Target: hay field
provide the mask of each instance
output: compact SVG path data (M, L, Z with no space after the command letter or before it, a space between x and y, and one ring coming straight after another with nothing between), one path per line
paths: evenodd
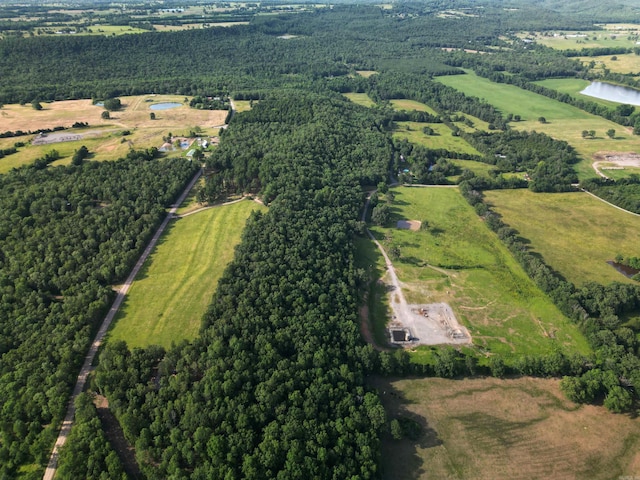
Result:
M614 281L634 283L605 262L614 259L617 253L632 256L640 256L640 245L638 241L640 229L640 217L623 212L583 192L551 194L543 193L533 193L527 190L485 191L486 201L503 217L503 221L517 230L522 237L530 241L532 249L542 255L546 262L568 280L578 285L591 281L606 284Z
M419 304L445 302L450 304L459 320L471 333L474 345L501 354L507 363L518 356L526 354L549 353L560 344L565 351L587 353L590 349L581 333L532 282L493 232L489 230L462 197L456 188L438 188L403 187L392 189L396 197L391 207L391 217L387 228L373 227L372 231L388 252L395 246L400 250L400 258L393 262L408 304ZM397 220L418 220L428 227L419 231L395 229ZM414 361L429 361L429 351L421 348L414 354ZM366 252L375 274L380 271L379 264L371 252ZM375 323L384 323L387 318L373 318Z
M176 219L169 226L132 286L109 334L109 339L124 339L130 347L142 347L152 344L170 347L172 343L195 338L199 330L202 318L210 302L218 281L234 254L234 246L238 244L247 219L252 211L265 208L254 202L247 200L235 204L209 209L183 218Z
M605 480L637 475L640 470L640 419L611 413L601 406L579 406L567 400L559 389L559 379L524 378L503 380L487 378L452 380L434 378L397 380L375 379L371 382L378 389L390 419L399 416L409 417L422 425L424 434L416 442L406 438L396 442L387 435L382 444L382 478L386 480L468 479L481 480Z

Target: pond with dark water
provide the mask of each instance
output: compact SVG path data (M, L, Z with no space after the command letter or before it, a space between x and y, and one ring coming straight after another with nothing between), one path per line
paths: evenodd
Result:
M592 82L590 85L580 92L585 95L601 99L615 102L625 104L640 106L640 91L627 87L620 86L602 82Z
M149 109L154 110L166 110L179 107L183 105L181 103L171 102L165 102L163 103L158 103L150 105Z

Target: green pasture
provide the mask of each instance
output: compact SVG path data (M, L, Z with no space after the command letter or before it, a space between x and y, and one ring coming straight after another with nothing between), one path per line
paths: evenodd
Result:
M393 138L405 139L412 143L432 149L445 149L451 151L479 155L481 154L461 137L452 135L452 131L446 124L438 123L404 122L397 122L397 127L393 133ZM430 127L435 131L436 135L426 135L423 131L423 127Z
M512 127L522 130L543 132L557 139L566 141L574 147L583 160L575 167L581 179L596 176L591 166L594 154L605 151L628 152L636 152L640 150L640 137L633 135L629 129L617 124L574 107L538 94L521 89L515 86L493 82L469 72L467 75L461 75L438 77L441 82L463 92L467 95L476 96L492 104L504 114L512 113L520 115L524 121L511 123ZM583 138L581 133L585 130L597 132L595 138ZM609 138L605 132L612 128L617 132L613 139ZM546 124L539 121L540 116L545 118Z
M523 120L536 120L540 117L544 117L549 121L564 119L568 120L583 119L593 116L577 108L522 89L517 86L493 82L468 71L466 75L455 75L436 77L437 81L463 92L465 95L478 97L495 106L504 114L520 115Z
M356 104L361 105L367 107L371 107L375 105L375 102L365 93L344 93L343 95Z
M247 200L232 205L216 207L172 221L132 286L109 334L109 339L125 340L130 347L142 347L152 344L170 347L173 342L194 338L198 333L202 317L211 301L218 280L234 254L234 246L238 244L246 221L252 211L264 208L254 202Z
M577 286L591 281L606 284L614 281L634 283L605 262L614 259L618 253L628 256L640 256L639 234L640 230L640 217L619 210L583 192L552 194L538 194L525 190L485 191L486 200L502 218L504 222L517 230L520 236L530 242L530 249L542 255L548 265Z
M478 176L483 177L489 177L489 171L496 167L482 162L469 160L453 159L448 160L463 170L469 170L473 172Z
M406 99L394 99L389 101L394 109L399 111L403 110L410 111L417 111L426 112L432 115L436 116L440 115L434 109L427 105L423 103L412 100Z
M599 167L600 171L609 178L614 180L618 180L629 177L630 174L640 175L640 168L636 167L632 167L626 166L622 168L617 167L609 169L601 164Z
M373 227L372 231L389 252L392 247L399 247L400 257L394 263L408 303L448 302L461 322L469 329L476 347L504 355L508 359L518 355L551 352L557 345L568 351L588 352L587 342L575 327L532 282L493 232L489 230L462 197L456 188L435 188L402 187L393 189L396 198L391 206L392 217L387 228ZM394 227L400 219L425 221L429 227L418 231L402 230ZM423 356L429 357L431 348L419 347L413 361L424 361Z

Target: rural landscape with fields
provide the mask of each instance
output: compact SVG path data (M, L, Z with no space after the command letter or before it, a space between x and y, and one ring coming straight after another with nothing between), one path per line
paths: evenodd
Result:
M0 480L154 479L640 479L640 8L635 0L537 0L463 0L296 2L125 1L15 2L0 2L0 467Z

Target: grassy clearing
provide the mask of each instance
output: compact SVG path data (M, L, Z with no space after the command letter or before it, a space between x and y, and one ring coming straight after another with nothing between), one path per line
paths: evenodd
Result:
M365 70L360 70L356 71L356 73L365 78L368 78L378 73L377 71Z
M367 107L371 107L375 105L375 102L365 93L344 93L343 95L356 104L361 105Z
M472 171L478 176L489 177L489 171L495 167L491 165L484 163L475 161L467 160L451 159L450 161L464 170L466 169Z
M537 194L523 190L485 191L486 199L503 218L506 223L519 231L520 235L531 242L531 248L542 255L546 262L568 280L578 285L591 281L607 284L613 281L632 282L606 263L620 253L624 255L636 256L640 255L640 245L637 240L640 229L640 218L616 209L585 193Z
M390 418L407 417L422 425L424 434L416 441L405 439L396 442L386 435L382 445L382 478L398 480L437 479L549 479L602 480L634 475L640 470L640 419L612 414L601 406L579 406L567 400L559 389L559 380L553 379L525 378L502 380L492 378L453 380L430 378L397 380L375 379L371 383L382 393L381 398Z
M204 313L216 288L217 282L234 253L234 246L238 244L247 218L253 210L265 208L248 200L227 206L213 208L174 221L165 233L133 285L123 305L109 334L109 340L118 339L125 340L131 348L157 344L168 347L174 342L194 338L197 334Z
M371 230L388 248L398 246L401 252L400 261L394 262L399 278L403 282L405 295L409 303L449 302L461 323L469 329L475 345L503 355L507 361L518 355L550 352L557 344L567 351L588 352L588 346L576 327L565 318L551 302L532 282L493 233L487 228L455 188L419 188L404 187L393 190L396 196L392 209L391 229L376 227ZM401 230L394 227L400 219L426 221L429 228L418 231ZM413 357L415 361L428 361L429 349L422 346Z
M426 112L430 114L435 116L439 115L434 109L427 105L423 103L412 100L404 99L395 99L389 101L395 110L400 110L413 111L411 110Z
M496 83L473 74L438 77L438 80L469 95L485 99L506 114L510 113L520 115L524 121L511 123L514 129L543 132L557 139L564 140L573 146L584 160L575 166L581 179L596 176L591 166L593 155L598 152L612 151L619 152L640 152L640 137L632 135L631 130L597 116L590 114L570 105L510 85ZM581 136L584 130L596 132L596 139L586 139ZM617 132L614 139L608 138L604 132L612 128ZM544 117L548 123L538 122L538 117Z
M111 113L111 119L101 119L103 108L92 104L90 100L78 100L43 103L43 110L37 111L29 105L22 106L17 104L5 105L0 111L0 132L21 130L26 131L36 131L40 129L51 129L58 126L69 127L76 122L84 122L89 124L89 128L68 130L64 133L78 134L84 136L81 140L70 142L58 142L40 146L30 145L24 147L16 154L0 159L0 173L5 173L13 168L28 164L52 149L58 150L64 158L55 164L69 163L74 152L84 144L93 154L92 160L112 160L126 155L130 148L137 149L162 146L162 137L171 132L174 136L188 135L190 130L199 127L205 135L216 135L227 114L227 111L196 110L188 107L189 97L173 95L141 95L143 96L121 97L123 107L121 111ZM0 139L0 148L6 148L19 141L29 144L35 135ZM161 111L153 111L149 108L153 103L174 102L184 104L180 107ZM155 120L150 117L151 112L155 113ZM125 136L121 135L125 131L131 132Z
M252 106L251 108L252 101L248 100L234 100L234 104L237 112L239 113L251 110Z
M370 285L366 294L365 305L367 306L374 339L378 345L385 345L387 342L387 336L385 326L388 315L389 308L388 299L384 286L379 283L374 281ZM356 241L356 251L355 260L356 268L360 268L367 272L370 279L377 279L382 278L386 269L385 261L376 245L367 238L358 238Z
M450 151L480 155L478 151L474 148L461 137L453 136L451 130L447 125L439 123L403 122L397 122L397 127L393 133L394 138L405 139L412 143L432 149L445 149ZM423 131L423 127L431 127L436 133L436 135L426 135Z

